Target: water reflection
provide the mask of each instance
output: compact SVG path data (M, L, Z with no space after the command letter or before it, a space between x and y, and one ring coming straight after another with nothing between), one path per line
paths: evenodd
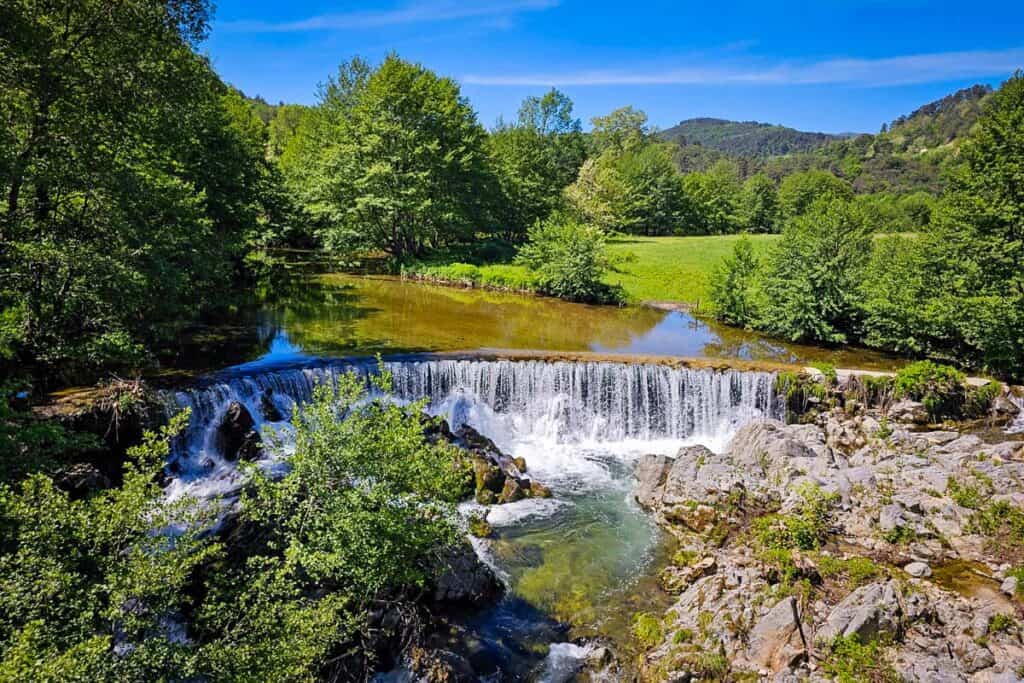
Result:
M899 362L883 355L859 349L830 349L782 342L751 332L696 318L684 312L637 307L588 306L542 297L429 285L376 276L359 276L333 273L317 275L294 270L264 289L260 300L239 309L233 319L205 328L191 340L203 342L186 355L209 369L259 359L261 363L290 361L304 357L489 349L526 349L562 352L591 351L612 354L641 354L731 358L799 363L830 362L840 367L891 368Z

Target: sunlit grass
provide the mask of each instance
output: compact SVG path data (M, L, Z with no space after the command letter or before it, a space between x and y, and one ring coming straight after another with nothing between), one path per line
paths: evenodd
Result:
M604 278L607 283L621 285L632 302L677 302L700 306L708 300L711 274L724 257L728 255L741 236L737 235L716 236L672 237L650 237L628 236L610 240L609 247L612 254L625 257L632 254L635 258L619 266L617 271ZM751 235L755 254L763 255L771 244L778 239L778 235Z

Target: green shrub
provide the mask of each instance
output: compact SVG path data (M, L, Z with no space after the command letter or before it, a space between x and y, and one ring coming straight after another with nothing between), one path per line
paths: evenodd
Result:
M798 508L789 514L775 514L762 517L755 521L754 528L758 542L764 550L816 550L827 540L831 533L831 509L837 499L836 494L826 494L818 485L806 484L797 489L802 501Z
M904 367L897 372L895 383L896 396L922 402L932 419L938 420L947 417L956 417L962 413L965 397L965 375L953 367L925 360L913 363Z
M1014 506L1006 501L997 501L977 510L972 516L969 522L970 531L998 539L1005 545L1015 547L1024 544L1024 510Z
M862 643L857 636L838 637L829 646L828 652L821 669L839 683L895 683L900 680L894 669L883 659L881 646L878 641Z
M858 287L871 249L871 235L858 210L849 201L826 197L813 203L805 214L793 217L787 222L782 235L767 259L763 282L764 297L761 324L767 330L793 341L812 340L828 343L847 343L851 332L856 329L859 313Z
M845 559L839 558L829 555L821 555L816 558L819 572L823 578L832 578L842 580L848 583L851 588L863 585L882 575L883 571L874 561L865 557L853 557Z
M529 231L529 243L522 247L517 257L517 263L527 266L536 273L540 289L543 293L573 301L600 303L620 303L625 299L621 289L604 284L601 279L612 266L612 261L607 253L605 238L601 229L583 223L574 217L562 214L554 214L548 218L535 224Z
M736 242L731 255L726 257L713 272L710 283L710 295L713 312L716 318L733 325L746 326L753 323L757 316L757 282L759 263L753 252L752 244L746 236Z
M1002 393L1002 385L998 382L989 382L981 386L971 386L967 388L965 401L963 408L963 414L969 418L983 418L989 415L993 403Z
M978 487L959 482L955 477L949 477L947 481L947 491L954 502L963 507L971 509L979 509L986 497Z
M642 612L635 615L633 621L633 633L638 642L646 648L651 648L661 644L665 637L662 622L658 617L650 613Z

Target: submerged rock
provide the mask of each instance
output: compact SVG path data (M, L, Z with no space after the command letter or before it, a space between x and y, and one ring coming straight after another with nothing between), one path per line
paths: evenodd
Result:
M255 421L247 408L238 401L232 401L225 412L217 429L217 447L224 458L230 461L239 460L253 460L258 457L262 448L262 440L255 428Z

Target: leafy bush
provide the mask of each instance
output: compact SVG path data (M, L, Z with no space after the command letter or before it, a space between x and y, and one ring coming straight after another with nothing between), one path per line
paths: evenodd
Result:
M953 367L928 361L919 361L906 366L898 371L895 380L895 392L898 397L912 399L923 403L930 416L936 420L945 417L954 417L961 414L965 397L964 383L966 378L964 374Z
M865 263L870 253L871 237L859 213L851 203L838 199L824 199L816 202L803 214L790 219L786 224L782 236L767 260L763 284L765 296L760 325L766 329L794 341L813 340L829 343L845 343L857 325L859 299L857 294Z
M548 218L535 224L529 231L529 242L520 249L517 262L531 268L537 275L540 289L543 293L573 301L611 303L618 303L624 300L621 290L604 284L601 279L613 264L607 253L605 238L602 231L575 218L564 214L554 214Z
M997 382L989 382L981 386L968 386L962 413L968 418L982 418L988 416L992 408L993 403L1002 393L1002 385Z
M857 635L836 638L829 646L828 653L822 664L822 670L839 683L895 683L900 680L898 674L884 659L879 641L875 640L863 644Z
M882 575L883 571L876 563L869 558L857 556L843 559L823 554L817 557L817 567L822 577L827 578L842 579L852 588L865 584Z
M0 487L0 680L155 680L179 677L187 660L187 647L173 638L174 617L186 610L193 572L216 553L216 546L199 533L211 520L186 498L173 503L165 501L156 478L167 455L170 438L184 427L189 416L182 412L159 434L148 434L143 444L130 450L131 463L126 466L122 487L104 491L82 500L72 500L43 474L31 475L16 487ZM165 536L151 531L174 526L185 530L170 543Z
M837 499L836 494L827 494L818 486L811 484L803 484L797 492L801 499L800 505L789 514L773 514L755 520L754 529L759 545L766 550L815 550L822 546L831 534L831 510Z
M712 275L710 284L712 308L715 317L732 325L745 326L751 324L757 317L757 275L759 264L749 239L744 237L735 244L732 254L724 259Z

